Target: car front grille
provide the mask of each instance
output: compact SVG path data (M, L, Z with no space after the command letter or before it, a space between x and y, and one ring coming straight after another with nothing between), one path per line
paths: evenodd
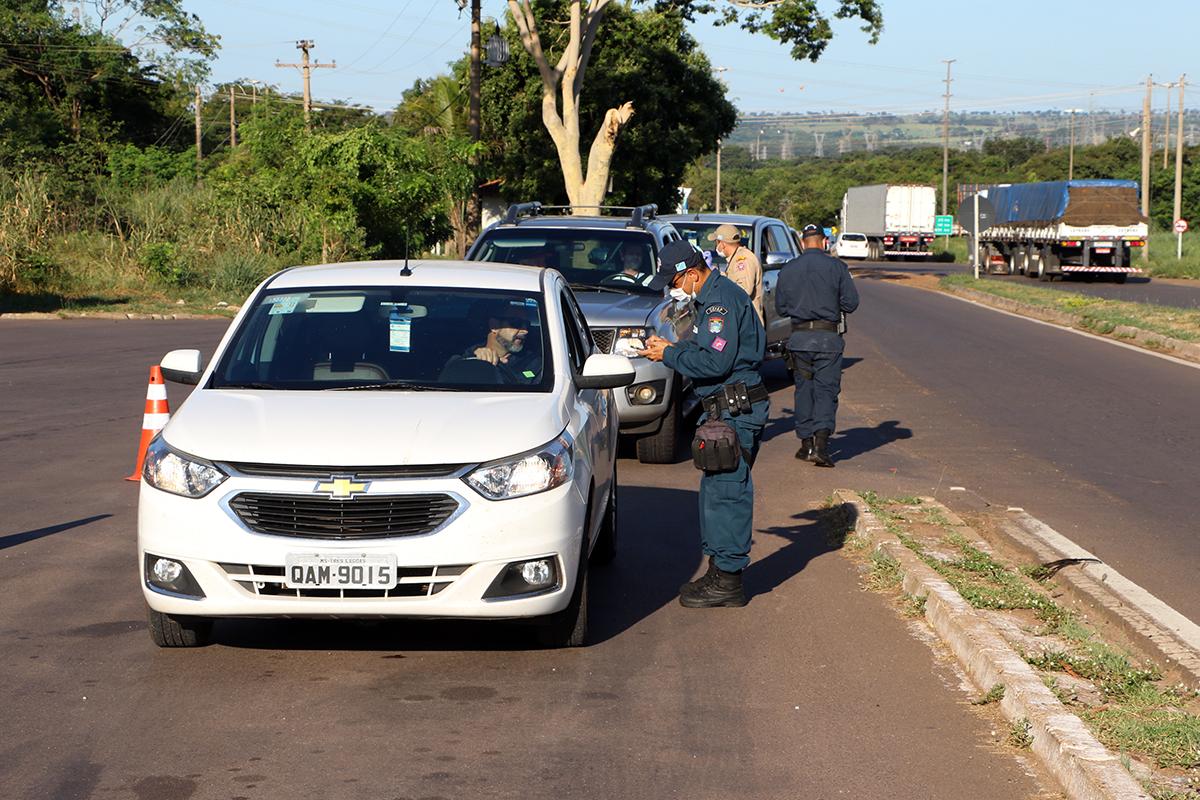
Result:
M335 589L289 588L284 585L284 567L278 566L220 563L220 567L231 581L244 590L257 596L311 598L339 598L346 599L369 598L416 598L432 596L444 590L466 571L470 565L455 565L424 567L397 567L398 584L390 589Z
M411 494L361 497L343 500L315 496L266 493L242 493L233 498L229 505L243 523L252 530L260 533L315 539L355 539L399 537L426 534L438 528L459 509L459 501L447 494Z
M612 352L616 333L615 329L607 328L593 328L591 331L592 338L599 352L607 354Z
M380 480L410 478L425 478L448 477L455 474L465 466L460 464L392 466L315 466L280 464L270 464L239 462L230 462L229 466L242 474L259 477L304 478L327 479L332 475L352 475L359 480Z

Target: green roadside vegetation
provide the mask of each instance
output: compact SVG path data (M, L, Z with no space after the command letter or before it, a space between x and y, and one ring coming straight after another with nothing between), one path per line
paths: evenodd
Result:
M1026 661L1042 674L1044 683L1078 716L1107 747L1124 755L1128 765L1155 800L1194 800L1200 796L1200 692L1195 687L1168 686L1158 665L1139 659L1105 640L1076 614L1055 602L1052 578L1037 580L1031 576L1044 574L1036 565L1017 565L1003 559L983 543L967 538L971 531L952 524L940 508L918 498L886 498L868 490L860 495L883 524L925 563L941 575L975 608L1008 616L1021 635L1004 634ZM867 557L865 584L875 591L894 592L902 577L897 562L873 554ZM1033 742L1028 724L1020 719L1009 728L1008 743L1025 749ZM1003 699L1004 685L997 685L973 702L986 706ZM846 544L863 552L868 544L849 535ZM904 596L899 604L903 611L912 606L911 598Z
M970 274L955 274L942 277L939 285L949 290L965 288L1049 310L1070 314L1078 319L1080 327L1096 333L1121 337L1117 327L1128 327L1188 342L1200 342L1200 310L1114 300L1072 292L1039 287L1034 282L1026 283L1011 281L975 280Z

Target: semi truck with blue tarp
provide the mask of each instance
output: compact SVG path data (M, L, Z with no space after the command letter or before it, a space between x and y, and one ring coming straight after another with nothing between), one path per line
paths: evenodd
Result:
M1148 221L1139 210L1139 184L1134 180L1074 180L991 186L979 188L979 196L987 198L994 211L992 225L979 234L979 263L989 272L1020 274L1046 281L1071 275L1106 276L1120 282L1142 270L1133 265L1133 255L1147 245Z

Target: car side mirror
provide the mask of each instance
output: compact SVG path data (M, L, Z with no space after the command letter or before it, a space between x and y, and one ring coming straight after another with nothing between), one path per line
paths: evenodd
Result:
M627 357L611 354L594 354L586 360L582 374L576 378L576 386L580 389L609 389L627 386L635 380L635 369Z
M160 365L164 379L181 384L196 385L203 371L203 365L200 351L192 349L173 350L166 354L161 361Z

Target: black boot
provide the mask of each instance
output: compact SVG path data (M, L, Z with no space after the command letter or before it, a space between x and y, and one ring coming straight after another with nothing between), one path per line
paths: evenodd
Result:
M719 570L715 563L715 557L710 556L708 560L708 569L703 575L694 580L684 584L680 588L680 595L697 591L700 587L713 579Z
M680 593L680 604L687 608L741 607L747 604L743 587L742 572L726 572L718 568L712 578L700 584L696 589Z
M795 455L796 459L808 461L812 458L814 447L814 441L813 437L806 437L801 439L801 445Z
M823 467L834 467L834 463L827 450L828 442L831 431L827 430L820 430L815 432L814 437L814 447L811 459L816 466Z

